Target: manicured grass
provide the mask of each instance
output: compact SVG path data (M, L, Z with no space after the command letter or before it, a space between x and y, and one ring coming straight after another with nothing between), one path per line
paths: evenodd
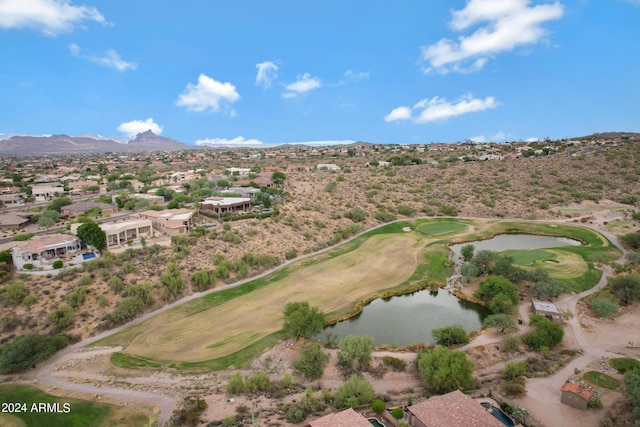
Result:
M12 416L21 420L26 427L97 427L113 425L110 421L110 416L115 407L112 405L70 398L53 396L33 387L22 385L11 384L0 386L0 402L9 403L26 403L28 412L13 412ZM69 413L50 412L46 413L30 411L33 403L58 403L62 412L64 403L69 403Z
M160 368L161 364L158 363L145 358L130 355L119 352L111 354L110 360L113 364L122 368L141 368L145 367L154 368Z
M558 255L543 249L535 249L533 250L505 250L500 252L501 255L509 256L513 258L515 265L522 266L539 266L542 262L555 261Z
M583 374L583 379L586 381L594 385L612 390L616 389L620 386L620 382L616 379L610 376L600 372L594 371L589 371Z
M426 235L433 236L438 236L450 233L462 231L468 228L468 225L457 221L447 220L436 220L436 221L425 223L417 226L416 230L421 233Z
M609 365L620 372L620 373L624 373L630 370L635 369L640 369L640 361L636 359L628 358L613 358L608 360Z

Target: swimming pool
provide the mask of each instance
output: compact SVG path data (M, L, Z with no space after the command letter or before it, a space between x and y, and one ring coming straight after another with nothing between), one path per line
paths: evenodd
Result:
M368 420L373 426L374 427L383 427L385 426L381 423L375 418L368 418Z
M506 426L509 427L515 427L516 425L515 421L512 418L499 408L496 407L487 402L481 402L481 404L484 408L488 409L491 414L492 415Z

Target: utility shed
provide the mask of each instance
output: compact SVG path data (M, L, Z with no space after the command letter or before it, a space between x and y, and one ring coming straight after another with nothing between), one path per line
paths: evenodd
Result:
M537 314L542 315L553 321L557 323L563 323L563 318L562 314L556 305L550 302L545 302L536 300L532 300L532 304L531 306L533 314Z
M561 402L565 404L579 409L586 410L588 404L592 397L592 392L580 384L578 383L565 383L561 388Z

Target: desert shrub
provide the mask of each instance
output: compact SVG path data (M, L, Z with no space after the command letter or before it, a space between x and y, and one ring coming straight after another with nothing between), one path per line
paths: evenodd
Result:
M200 270L192 273L191 278L192 286L195 291L200 291L205 290L211 287L216 281L216 276L214 271Z
M527 366L526 361L519 361L517 362L513 361L511 362L507 362L502 372L502 378L506 380L512 380L524 375L526 371Z
M522 377L510 381L506 381L502 384L501 391L507 396L511 398L517 398L526 395L526 378Z
M640 232L633 232L624 235L620 237L620 240L626 245L634 249L640 249Z
M406 205L398 205L397 210L398 213L402 215L408 216L412 216L416 214L417 210L416 209Z
M447 216L457 216L458 214L458 210L456 206L450 205L444 205L439 207L439 210L442 215Z
M382 359L383 364L390 367L395 371L401 372L405 370L406 366L406 362L404 360L390 356L384 356Z
M66 305L62 305L54 310L54 311L47 316L47 321L53 325L55 330L59 331L63 330L72 325L75 319L75 314L73 310L70 306Z
M629 274L623 274L613 277L608 277L608 285L611 289L611 292L617 297L618 297L623 304L628 304L632 302L640 300L640 273L633 273Z
M617 303L607 298L602 297L596 298L590 301L590 307L599 317L606 318L618 312L619 307Z
M89 274L84 274L80 279L80 284L81 286L85 286L89 285L93 281L93 277Z
M435 348L425 351L420 357L418 361L418 368L422 376L423 382L428 389L440 394L449 392L457 389L466 390L474 389L474 384L472 375L473 363L467 359L466 353L459 351L455 351L442 346L436 346Z
M354 222L361 222L365 220L366 218L366 213L364 209L358 207L352 210L348 211L344 213L344 217L350 219Z
M284 256L286 260L290 260L297 257L298 255L298 253L296 249L293 249L289 250L284 253Z
M12 283L0 290L0 302L5 305L16 306L20 304L24 299L27 295L27 291L23 285L18 283Z
M433 329L431 333L436 342L437 345L449 346L469 343L469 338L464 328L458 325L453 325L455 326L450 326L441 328Z
M123 289L124 287L124 283L121 278L115 275L109 279L107 283L111 291L115 293L115 294L119 294Z
M2 332L10 332L14 330L19 326L20 322L18 318L14 316L7 316L0 321L0 324Z
M306 419L307 415L304 410L296 406L295 406L293 407L292 407L287 411L285 416L287 420L288 421L292 423L297 424L302 422Z
M325 367L329 359L328 355L322 351L320 344L316 343L310 343L303 347L301 351L300 358L294 364L294 369L299 375L303 375L306 379L312 381L321 378Z
M364 378L357 375L353 375L342 384L337 390L335 394L335 404L338 409L341 409L349 407L356 407L361 405L370 404L373 400L375 392L373 386Z
M505 352L509 352L518 351L522 343L521 338L517 335L510 335L512 336L507 336L503 338L502 343L504 353Z
M333 192L337 187L337 183L333 181L331 181L324 187L324 191L327 192Z
M236 373L227 378L227 383L226 390L228 394L233 395L238 395L244 393L245 388L244 385L244 380L242 376L238 371Z
M52 263L53 270L54 269L59 269L63 267L63 265L64 265L62 260L57 260Z
M74 289L66 295L65 300L71 307L76 308L80 307L84 302L86 298L87 292L86 287L80 286Z
M340 350L338 354L338 365L346 372L354 373L359 372L368 367L371 362L371 355L373 343L373 338L369 336L348 336L340 341L339 346Z

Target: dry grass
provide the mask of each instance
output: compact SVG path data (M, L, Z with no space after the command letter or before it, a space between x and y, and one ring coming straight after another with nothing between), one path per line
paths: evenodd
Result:
M286 303L294 301L308 301L325 312L348 311L355 302L378 292L398 285L410 277L417 267L417 255L423 246L417 244L420 237L413 233L372 236L356 250L294 271L282 280L202 312L187 316L183 307L157 316L128 332L128 337L136 335L126 349L128 353L159 360L197 362L221 357L240 350L280 329L282 325L282 312Z

